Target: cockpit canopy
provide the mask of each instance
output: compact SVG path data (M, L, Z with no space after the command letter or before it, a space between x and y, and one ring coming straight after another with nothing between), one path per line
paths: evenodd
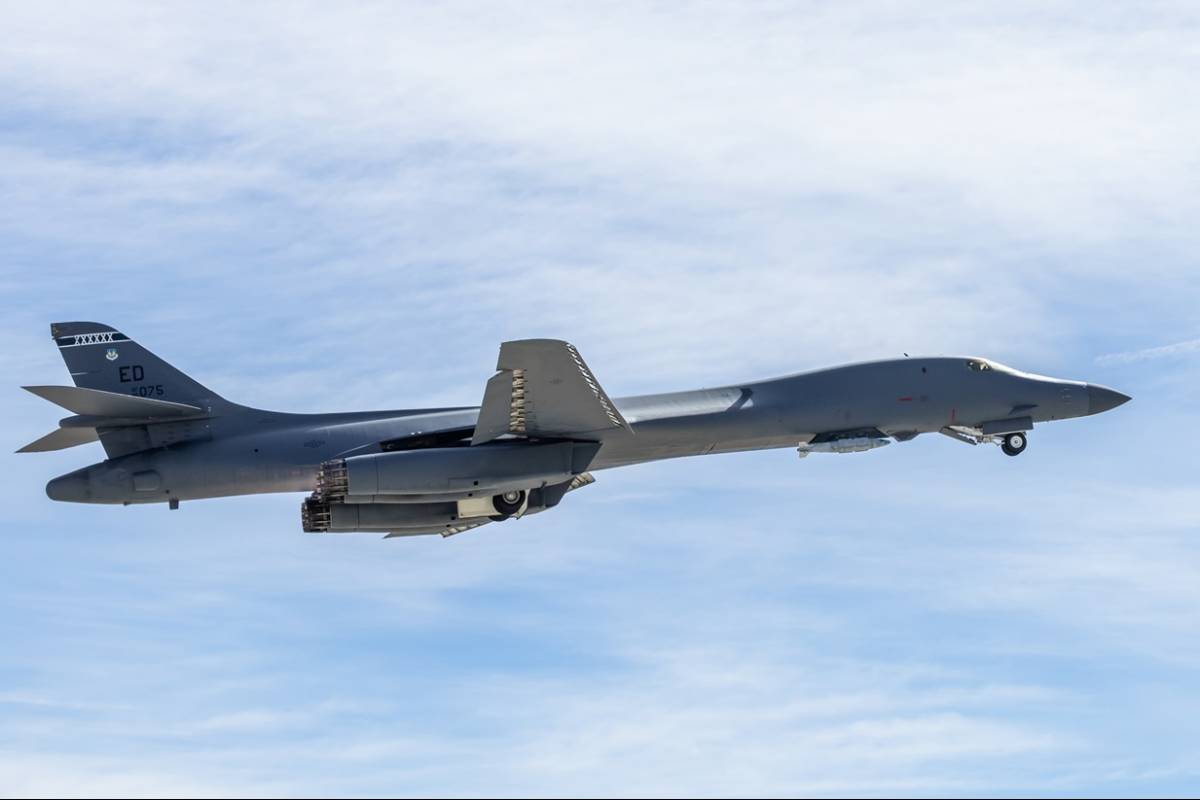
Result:
M1020 373L1012 368L991 360L980 358L973 358L965 360L965 364L968 369L975 372L1019 374Z

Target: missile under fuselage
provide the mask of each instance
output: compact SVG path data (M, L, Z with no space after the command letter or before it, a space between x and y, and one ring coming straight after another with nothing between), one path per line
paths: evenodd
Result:
M885 446L891 443L891 439L863 436L855 436L799 445L798 454L802 458L812 453L830 453L841 454L863 452Z

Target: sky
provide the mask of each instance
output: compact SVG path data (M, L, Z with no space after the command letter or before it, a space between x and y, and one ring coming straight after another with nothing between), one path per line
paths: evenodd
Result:
M0 459L9 502L0 542L0 795L11 796L1026 796L1193 795L1200 779L1200 497L1192 426L1200 403L1200 10L1188 2L883 3L5 3L0 36L0 317L9 387L0 393L10 452L51 430L63 413L17 387L69 381L46 327L55 320L110 323L232 401L284 411L323 411L477 404L504 339L553 336L574 342L611 396L716 385L898 354L979 354L1024 370L1109 385L1135 398L1111 414L1040 427L1019 459L930 435L864 454L797 457L791 449L670 461L605 472L550 512L445 539L302 534L297 494L124 508L51 503L46 480L104 457L99 445Z

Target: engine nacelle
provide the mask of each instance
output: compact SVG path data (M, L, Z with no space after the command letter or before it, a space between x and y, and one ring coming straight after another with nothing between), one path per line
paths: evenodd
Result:
M564 482L520 492L522 499L516 513L504 511L493 504L497 497L486 494L464 501L421 502L388 502L381 500L382 496L373 496L374 502L345 502L329 499L315 492L302 503L302 525L306 532L324 532L385 531L399 536L440 532L444 535L451 535L490 520L504 519L511 514L517 516L538 513L559 503L565 494L595 481L590 473L581 473Z
M393 495L425 495L449 500L561 483L584 471L600 449L599 443L563 442L539 444L511 442L496 442L484 445L425 449L364 455L326 462L319 471L317 493L326 500Z

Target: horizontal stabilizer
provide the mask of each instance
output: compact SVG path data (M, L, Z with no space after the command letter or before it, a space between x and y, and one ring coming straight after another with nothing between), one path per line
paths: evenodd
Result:
M94 428L76 427L74 428L60 428L19 449L17 453L40 452L45 452L65 449L99 440L99 436Z
M57 386L26 386L27 391L77 414L85 416L151 419L172 419L200 415L204 413L200 407L185 404L79 387Z

